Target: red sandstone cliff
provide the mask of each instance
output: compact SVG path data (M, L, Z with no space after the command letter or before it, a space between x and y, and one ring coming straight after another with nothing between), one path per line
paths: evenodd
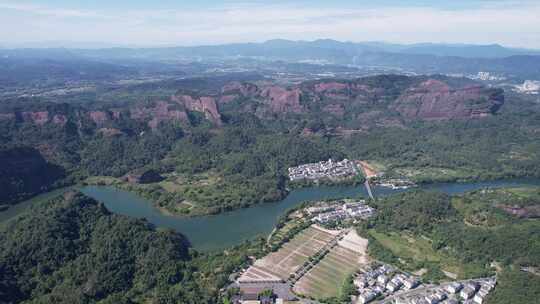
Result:
M398 98L393 106L393 108L406 118L411 119L417 118L429 120L441 120L457 118L473 118L482 117L490 115L500 107L504 101L504 98L500 91L485 88L481 86L471 86L454 89L449 86L445 83L437 80L427 80L419 85L408 89Z
M301 92L299 88L287 89L277 86L271 86L263 89L261 92L260 96L267 102L270 107L271 111L278 113L289 112L299 113L303 112L303 108L300 103L300 98Z
M198 97L191 97L193 96L182 94L184 95L174 95L171 99L175 102L182 105L187 109L191 111L195 111L203 113L207 119L218 125L222 124L221 116L217 108L216 99L213 97L208 96Z

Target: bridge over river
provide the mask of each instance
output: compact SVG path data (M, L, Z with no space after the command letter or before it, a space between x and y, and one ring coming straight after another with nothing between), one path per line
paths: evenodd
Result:
M368 179L367 178L364 184L367 192L369 196L372 200L374 200L374 196L371 189L370 184Z

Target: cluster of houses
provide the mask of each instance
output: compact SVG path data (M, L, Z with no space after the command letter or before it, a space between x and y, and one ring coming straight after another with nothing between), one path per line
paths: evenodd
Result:
M323 161L316 163L305 164L295 167L288 168L289 177L291 181L308 180L317 180L324 179L337 180L355 176L359 173L355 163L347 159L343 159L342 161L334 162L331 158L327 161Z
M377 266L371 267L365 271L356 275L354 279L354 284L358 289L359 294L357 300L357 302L361 304L368 303L379 297L386 297L395 293L400 290L409 290L414 289L420 285L420 281L416 277L397 272L394 268L388 265L381 265Z
M310 207L306 209L309 215L313 216L312 220L321 224L338 221L349 219L366 219L370 217L375 213L375 209L371 208L370 206L366 205L364 200L353 202L349 202L339 201L328 203L314 207Z
M369 303L376 300L382 300L381 303L406 304L484 304L489 293L495 288L496 280L494 277L457 282L444 283L440 285L422 285L419 279L413 276L398 271L391 266L385 264L372 266L355 275L354 284L358 289L359 294L355 303L362 304Z
M460 304L484 304L488 295L495 287L496 283L496 278L484 278L486 279L471 280L464 282L453 282L444 284L427 290L421 293L407 296L407 294L404 294L396 298L394 302L396 304Z

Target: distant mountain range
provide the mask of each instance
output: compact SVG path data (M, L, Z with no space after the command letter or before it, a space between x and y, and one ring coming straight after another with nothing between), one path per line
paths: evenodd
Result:
M363 53L384 52L407 54L463 57L468 58L497 58L521 55L540 55L540 50L504 47L498 44L483 45L467 44L422 43L412 44L397 44L381 42L343 42L330 39L322 39L311 41L296 41L280 39L275 39L260 43L239 43L182 47L151 47L147 48L127 47L115 47L111 44L83 43L64 43L60 42L50 43L28 43L15 48L0 47L0 52L7 53L11 50L39 50L50 54L50 50L64 50L68 49L75 53L98 56L124 56L128 54L142 56L157 52L163 56L167 55L188 56L268 56L287 57L291 56L322 55L339 54L358 55ZM46 47L59 45L62 47ZM301 51L300 54L291 51Z
M342 42L328 39L311 41L294 41L277 39L259 43L242 43L204 46L184 47L144 48L66 49L62 48L34 49L0 49L0 58L43 58L59 60L74 60L78 59L107 61L130 60L159 61L189 60L194 61L217 60L236 60L245 58L268 61L305 62L319 64L328 64L351 65L365 67L383 67L400 68L419 73L475 73L483 71L530 79L540 78L540 50L509 48L498 45L444 44L433 44L429 43L406 45L375 42Z

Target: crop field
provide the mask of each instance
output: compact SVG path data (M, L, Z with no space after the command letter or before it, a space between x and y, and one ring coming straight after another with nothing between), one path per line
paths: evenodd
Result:
M339 296L340 290L343 283L350 273L354 273L364 263L363 254L340 246L336 246L313 268L298 281L294 287L294 292L301 295L306 295L318 299L322 299Z
M397 175L405 176L413 180L418 182L425 181L441 181L439 182L451 181L457 179L461 179L472 178L481 173L469 168L465 169L461 168L445 168L431 167L427 168L405 167L401 167L394 169Z
M297 235L289 242L283 245L278 251L271 253L263 258L256 261L254 267L250 267L247 272L242 275L242 278L251 276L252 269L257 271L253 276L259 276L262 280L261 273L265 273L272 274L267 277L276 276L285 280L300 267L314 254L320 250L335 237L331 234L313 227L309 227Z

